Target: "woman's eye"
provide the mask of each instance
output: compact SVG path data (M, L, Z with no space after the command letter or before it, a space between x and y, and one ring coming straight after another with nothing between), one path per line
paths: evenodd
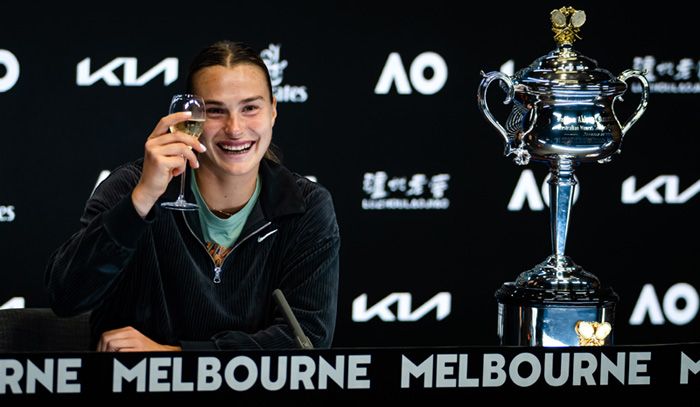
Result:
M207 109L207 114L214 115L219 115L224 113L224 110L219 108L211 108Z

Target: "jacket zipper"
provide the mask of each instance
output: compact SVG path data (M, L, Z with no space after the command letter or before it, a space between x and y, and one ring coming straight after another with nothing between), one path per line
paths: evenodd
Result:
M185 223L188 229L192 235L200 244L205 251L212 262L214 266L214 273L213 282L217 284L221 282L221 274L223 265L230 255L239 245L271 224L269 221L257 229L247 235L236 243L224 260L221 267L217 266L213 258L207 249L206 245L201 241L191 228L183 211L182 215Z

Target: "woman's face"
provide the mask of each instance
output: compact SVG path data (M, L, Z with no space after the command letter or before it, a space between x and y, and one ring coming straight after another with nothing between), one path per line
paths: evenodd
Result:
M231 175L236 176L256 176L261 161L271 142L273 128L276 116L276 100L270 100L266 76L259 67L252 64L243 63L230 68L221 66L206 67L195 74L193 82L194 92L204 99L207 113L203 132L199 140L208 150L198 155L200 165L221 176Z

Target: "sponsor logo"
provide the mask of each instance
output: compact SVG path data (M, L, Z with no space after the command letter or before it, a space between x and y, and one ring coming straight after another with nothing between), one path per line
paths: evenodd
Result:
M118 57L114 59L95 71L91 73L91 58L88 57L79 62L76 69L76 84L79 86L90 86L99 81L103 81L109 86L131 86L136 87L143 86L161 74L163 74L163 82L164 86L171 85L178 77L178 59L173 57L167 57L138 77L138 59L135 57ZM119 68L123 68L121 78L114 72Z
M634 69L646 71L645 75L649 83L650 93L667 93L671 94L684 93L700 93L700 75L699 62L692 58L683 58L667 60L658 60L654 55L634 56L633 63ZM637 82L633 82L631 86L632 93L641 93L643 87Z
M542 211L547 206L549 206L549 186L548 182L551 177L549 173L539 187L532 170L527 169L523 170L514 190L507 207L509 211L518 211L522 210L526 202L531 211ZM577 183L574 193L573 202L577 202L580 191L580 185L576 176L574 174L574 179Z
M400 321L401 322L410 322L417 321L425 316L433 310L436 312L436 320L440 321L446 318L451 312L451 293L447 292L440 292L414 310L412 307L412 297L411 293L405 292L399 292L390 294L374 305L368 308L367 294L362 294L353 301L352 308L352 320L355 322L366 322L376 317L383 321L388 322ZM395 304L397 311L391 311Z
M635 204L645 199L654 204L683 204L695 196L700 192L700 179L684 190L680 189L679 177L675 175L659 175L651 181L637 189L637 179L634 175L629 177L622 183L622 195L621 199L623 204Z
M393 84L396 88L397 93L403 95L411 94L413 90L425 95L431 95L440 91L444 86L448 77L448 71L447 66L443 58L437 53L428 51L420 54L411 62L408 76L400 55L397 51L389 54L374 90L374 94L388 94ZM431 74L426 75L430 70Z
M5 92L11 89L16 83L19 77L20 71L20 66L18 61L14 54L8 50L0 49L0 66L4 67L5 73L0 79L0 92Z
M362 200L362 209L369 210L403 209L410 210L431 209L440 210L449 209L449 199L445 197L445 192L448 188L448 183L451 175L443 173L430 176L421 173L408 176L389 177L387 173L382 171L364 173L363 190L369 197Z
M660 304L655 288L652 284L645 284L642 289L640 295L629 320L629 325L642 325L648 316L652 325L661 325L665 324L667 320L675 325L685 325L694 320L697 315L700 305L700 299L697 291L692 285L685 283L677 283L670 287L663 296L663 300ZM683 308L679 308L679 303L680 299L684 304Z
M280 58L281 44L269 44L267 49L261 51L260 56L264 62L268 69L270 76L273 94L278 102L285 102L302 103L307 101L309 96L306 86L295 86L286 84L282 85L284 69L288 67L288 61Z
M0 222L11 222L15 220L15 207L12 205L0 205Z

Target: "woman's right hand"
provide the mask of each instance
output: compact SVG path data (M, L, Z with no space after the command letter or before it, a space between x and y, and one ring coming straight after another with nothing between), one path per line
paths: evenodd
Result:
M188 120L191 116L191 112L177 112L164 117L160 120L147 140L145 147L143 170L140 180L132 192L132 201L136 210L142 218L146 216L158 199L165 191L172 178L181 174L186 170L186 159L190 164L192 168L198 168L199 164L194 151L203 152L207 149L194 137L182 132L169 133L169 128L177 123Z

